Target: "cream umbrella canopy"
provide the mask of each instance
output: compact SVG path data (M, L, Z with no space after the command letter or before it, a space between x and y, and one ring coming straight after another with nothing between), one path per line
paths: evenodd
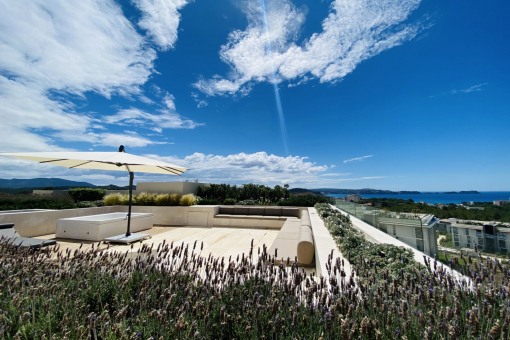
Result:
M125 243L129 243L148 236L144 234L130 234L132 198L132 189L134 176L134 172L152 173L161 174L179 175L190 169L145 157L125 153L124 146L120 145L119 152L46 152L24 153L0 153L0 156L10 157L38 162L42 164L48 164L62 166L71 169L87 169L102 170L123 171L128 172L130 177L129 188L129 204L127 230L127 234L113 237L107 240Z

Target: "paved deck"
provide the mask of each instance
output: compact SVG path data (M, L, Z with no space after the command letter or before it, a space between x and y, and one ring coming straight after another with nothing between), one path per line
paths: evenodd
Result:
M151 235L152 238L144 241L143 244L152 244L156 247L165 240L166 244L173 243L180 246L183 242L192 245L197 240L197 250L200 250L203 241L203 246L202 255L208 256L210 254L216 257L235 257L243 253L248 254L252 240L254 245L254 253L257 253L257 247L262 248L264 244L269 248L280 230L247 228L211 227L193 227L189 226L175 227L166 227L156 226L151 229L143 232ZM59 244L61 250L69 249L72 251L79 248L83 242L83 249L91 248L93 243L96 247L98 242L83 241L66 239L56 239ZM132 245L127 245L111 244L110 249L122 251L130 250ZM55 234L42 236L36 238L43 239L55 239ZM133 243L133 249L136 250L141 246L141 242ZM108 246L102 243L99 248L105 248Z

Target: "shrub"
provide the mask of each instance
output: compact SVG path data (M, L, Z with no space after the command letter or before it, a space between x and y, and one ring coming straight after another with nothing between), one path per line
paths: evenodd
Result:
M180 203L182 196L181 194L173 193L175 194L170 194L170 205L172 206L176 206L180 205Z
M155 204L158 206L167 206L171 205L170 202L170 194L158 194L155 199Z
M149 193L143 192L137 195L136 196L136 205L145 206L154 206L156 203L157 194L153 193Z
M237 205L257 205L258 202L256 200L252 200L248 199L249 200L245 200L237 202Z
M195 202L195 196L192 194L186 194L188 195L184 195L180 198L179 205L184 206L190 206L194 204Z
M123 195L119 193L114 193L112 194L106 195L103 200L104 204L104 205L109 206L120 205L121 203L122 197Z
M201 199L196 203L199 205L219 205L221 204L219 200L215 199Z
M120 194L120 200L119 204L124 205L129 205L129 194ZM133 195L132 200L132 204L135 205L136 203L136 195Z
M306 194L302 195L294 195L285 200L278 202L277 205L282 206L293 206L308 207L312 207L316 205L314 204L321 203L329 203L329 199L327 197L310 194Z
M97 207L101 207L105 205L104 202L105 201L84 201L76 203L76 207L79 208L86 208Z
M233 198L228 198L224 200L223 204L226 205L235 205L237 202L237 200Z
M30 194L26 195L20 195L0 194L0 210L13 210L36 209L70 209L75 208L75 204L72 198L66 194L59 194L37 195Z
M104 189L94 188L76 188L74 189L70 189L68 192L71 197L77 202L88 201L95 201L102 200L105 196L108 190Z
M238 187L236 185L232 186L225 184L212 184L209 186L197 188L197 195L204 199L216 199L223 203L227 199L232 199L236 201L240 201L251 200L259 203L260 204L275 204L280 201L289 197L289 189L277 185L273 188L262 185L258 185L249 183Z

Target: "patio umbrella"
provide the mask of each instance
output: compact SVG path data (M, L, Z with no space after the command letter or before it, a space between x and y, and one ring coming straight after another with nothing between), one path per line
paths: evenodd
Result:
M152 159L125 153L124 146L120 145L119 152L47 152L25 153L0 153L0 156L4 156L34 161L44 164L58 165L72 169L90 169L101 170L124 171L128 172L130 177L129 186L129 205L128 214L127 231L125 235L120 235L104 239L107 241L125 243L130 243L150 236L146 234L130 234L132 198L132 189L134 176L134 172L180 175L188 169L183 167Z

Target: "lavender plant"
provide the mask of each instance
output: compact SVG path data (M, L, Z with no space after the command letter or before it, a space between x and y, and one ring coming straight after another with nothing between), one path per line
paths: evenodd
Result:
M276 266L274 254L269 254L265 246L259 249L252 247L235 258L216 258L203 253L201 243L179 244L142 245L138 251L120 252L94 243L91 248L72 251L58 246L34 251L13 247L7 239L0 242L0 339L282 339L508 339L509 303L507 293L509 285L508 270L487 264L477 270L474 289L452 278L440 263L428 267L420 266L405 251L387 246L372 249L363 237L349 227L349 218L340 216L327 205L316 207L339 243L342 253L349 255L354 270L352 276L346 276L346 261L330 256L326 265L328 272L322 276L308 275L289 259ZM494 282L491 277L493 271L503 272L506 282Z

